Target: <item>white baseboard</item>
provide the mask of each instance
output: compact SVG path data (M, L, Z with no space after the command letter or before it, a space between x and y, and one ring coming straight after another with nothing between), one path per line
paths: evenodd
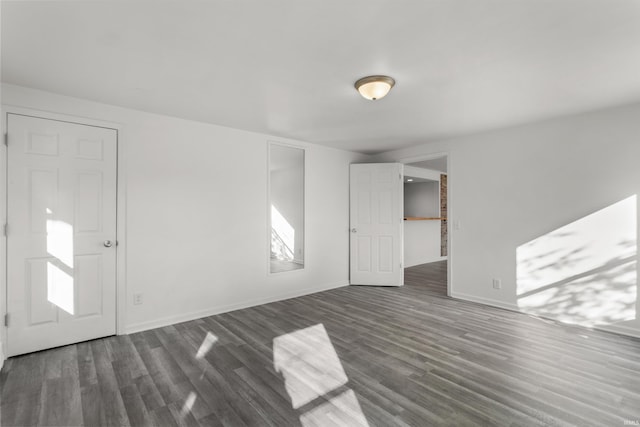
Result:
M636 338L640 338L640 331L634 328L630 328L624 325L607 325L605 326L594 327L593 329L595 329L618 334L623 335L631 336Z
M480 297L473 295L455 292L452 292L450 296L453 298L468 301L482 304L514 311L521 312L515 304L506 303L502 301L492 299Z
M144 322L132 324L126 327L126 333L129 334L157 328L210 316L265 304L308 295L333 289L348 286L348 282L336 282L317 287L309 288L285 293L270 297L252 300L240 303L215 307L203 310L175 315Z
M563 322L551 317L535 315L537 317L549 320L569 326L576 327L582 327L590 329L614 333L631 337L640 338L640 332L637 328L632 328L622 325L616 325L584 326ZM483 304L490 306L509 310L527 315L532 315L528 313L519 309L517 305L491 299L479 297L472 295L461 293L452 292L451 297L456 299Z

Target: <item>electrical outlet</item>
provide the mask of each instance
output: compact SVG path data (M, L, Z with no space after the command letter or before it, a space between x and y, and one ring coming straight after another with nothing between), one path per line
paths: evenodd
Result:
M493 288L496 289L500 289L502 288L502 284L500 279L494 278L493 281Z
M143 302L143 295L142 293L138 293L133 295L133 304L136 305L141 305Z

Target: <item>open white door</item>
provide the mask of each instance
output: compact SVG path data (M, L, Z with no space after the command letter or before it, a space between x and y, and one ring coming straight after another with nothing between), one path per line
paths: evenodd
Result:
M116 330L116 174L117 135L116 130L13 114L8 114L8 192L7 271L8 351L10 356L114 334Z
M403 253L403 165L398 163L384 163L380 164L351 164L350 174L350 285L402 286L404 281L404 271L402 267Z

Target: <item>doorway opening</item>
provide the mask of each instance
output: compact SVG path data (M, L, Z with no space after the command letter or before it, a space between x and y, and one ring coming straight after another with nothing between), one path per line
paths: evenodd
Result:
M440 296L448 296L448 260L449 256L447 187L448 169L448 155L440 155L432 157L419 159L410 159L404 162L404 225L403 229L404 251L405 284L415 286L428 287L429 293Z

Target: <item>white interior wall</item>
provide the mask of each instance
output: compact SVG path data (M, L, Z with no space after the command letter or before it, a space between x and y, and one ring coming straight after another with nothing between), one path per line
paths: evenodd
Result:
M118 123L123 126L118 139L126 161L120 165L125 181L122 190L126 192L126 239L121 244L126 246L126 331L135 331L348 284L349 260L348 235L349 163L366 160L368 156L265 135L126 109L10 85L2 85L3 104ZM306 249L304 270L268 276L267 189L267 143L269 139L306 148ZM144 304L133 306L133 293L143 293Z
M440 221L430 220L422 220L420 221L404 221L404 266L408 267L442 260L447 258L440 255L440 244L441 238ZM404 183L404 215L416 217L439 217L439 182L431 182ZM406 170L404 176L409 176Z
M440 217L439 206L439 182L416 182L414 183L404 183L404 215L416 217Z
M611 271L595 274L592 261L607 255L613 265L619 261L615 253L601 254L610 248L597 247L615 226L616 217L580 232L585 248L575 247L575 240L557 231L568 225L595 223L596 211L609 212L619 202L640 194L640 104L628 106L463 137L385 153L377 157L377 161L395 161L444 152L449 154L449 193L450 251L451 296L522 311L522 292L517 286L545 272L544 266L522 278L528 269L518 261L518 251L543 235L558 237L542 255L548 262L547 268L555 272L555 279L541 284L557 294L557 298L549 300L547 305L557 309L556 313L542 313L549 317L566 319L572 308L582 312L576 320L592 316L592 327L640 336L640 322L636 310L640 308L637 298L637 226L638 218L637 199L632 205L633 224L625 229L634 254L623 275ZM615 312L621 301L631 298L635 300L623 307L633 316L615 321L599 318L603 311ZM493 289L492 278L502 279L502 289ZM616 290L624 283L630 284L622 294ZM566 297L572 286L575 292L569 292L576 302ZM598 267L606 270L606 263Z
M422 264L445 260L447 258L440 255L440 221L428 220L430 221L404 221L404 267L410 267Z

